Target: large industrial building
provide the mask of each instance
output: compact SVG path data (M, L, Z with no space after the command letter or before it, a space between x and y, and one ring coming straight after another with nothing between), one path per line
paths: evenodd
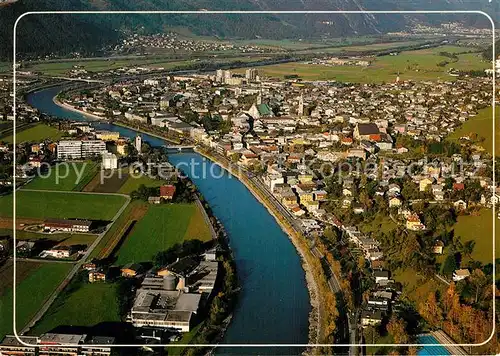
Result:
M181 290L176 290L176 278L172 275L168 275L162 278L155 277L145 278L140 289L137 290L134 304L130 313L130 320L135 327L157 327L175 330L183 332L189 332L193 315L197 313L200 304L201 294L197 293L185 293Z

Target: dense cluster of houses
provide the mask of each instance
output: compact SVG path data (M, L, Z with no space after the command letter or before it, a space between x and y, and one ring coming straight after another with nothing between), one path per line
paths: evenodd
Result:
M171 32L148 35L133 34L126 38L119 44L115 45L114 51L119 53L124 52L124 53L148 51L152 49L160 49L168 51L185 52L216 52L235 51L243 53L258 53L271 52L270 48L256 46L254 45L239 45L227 42L219 41L198 41L186 38L181 38L178 34ZM273 53L277 50L272 49Z

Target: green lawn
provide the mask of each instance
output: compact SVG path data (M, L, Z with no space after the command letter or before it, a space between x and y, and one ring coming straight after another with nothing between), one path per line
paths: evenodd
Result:
M63 263L44 263L33 269L23 280L19 281L16 290L17 331L19 332L29 321L34 316L41 306L67 275L72 265ZM0 340L7 334L12 334L13 297L12 292L12 288L7 288L0 297ZM23 262L17 262L18 274Z
M130 176L120 188L118 192L122 194L129 194L134 191L138 189L140 185L144 185L148 187L157 187L167 183L165 181L152 178L146 176L142 176L137 178Z
M477 115L471 118L465 122L446 139L457 142L462 136L469 136L473 142L484 148L486 150L491 154L495 151L495 155L500 155L500 144L497 143L494 151L493 148L493 121L492 108L488 107L479 111ZM495 132L495 140L500 143L500 115L498 115L498 109L496 109Z
M51 167L50 171L43 176L37 177L25 187L29 189L46 190L73 191L79 191L90 182L97 172L99 167L97 163L89 161L85 162L64 162Z
M84 282L79 288L64 295L57 299L44 316L29 333L33 335L39 335L50 331L58 326L65 325L92 326L101 322L107 322L120 321L117 299L115 290L117 285L108 283L88 283Z
M397 224L388 216L383 215L377 216L369 223L364 223L359 227L362 232L366 234L383 232L384 233L389 233L393 230L397 228Z
M73 218L99 220L111 220L119 209L125 202L125 197L109 195L85 194L81 194L69 192L58 193L52 192L36 192L19 190L16 195L16 213L18 217L33 218ZM0 197L0 217L12 217L13 194Z
M482 262L484 264L492 263L493 233L493 219L492 210L488 209L482 209L479 215L475 216L471 215L463 216L459 216L454 227L455 236L460 236L462 242L473 240L475 241L475 245L471 257L475 260ZM500 244L500 225L496 224L495 234L497 244ZM497 247L495 254L496 258L500 258L500 248ZM495 223L500 220L495 219Z
M403 286L402 298L417 304L422 300L424 300L428 297L429 293L439 290L443 294L447 286L436 279L431 278L427 275L421 275L416 270L409 268L404 269L398 269L394 271L391 271L392 277L396 282L400 282Z
M165 250L177 243L179 243L186 239L195 237L187 234L191 218L198 208L193 204L165 204L161 205L150 205L146 214L136 225L121 247L117 254L116 265L123 265L132 262L143 262L152 261L154 256L157 252Z
M38 124L38 125L31 127L16 134L16 143L27 142L37 142L41 141L45 139L51 139L55 141L59 139L64 136L64 132L60 131L53 127L43 124ZM13 136L11 135L1 139L2 140L8 143L13 143Z

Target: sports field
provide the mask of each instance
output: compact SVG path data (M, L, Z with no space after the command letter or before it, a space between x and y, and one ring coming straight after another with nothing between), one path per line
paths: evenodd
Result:
M79 191L91 181L98 171L98 164L90 161L84 162L64 162L51 167L49 171L41 176L36 178L25 187L29 189L44 190L75 191Z
M454 227L455 236L461 237L462 244L472 239L475 243L473 251L471 255L472 259L482 262L484 264L492 263L493 235L493 217L491 209L482 209L478 215L459 216ZM500 219L495 219L496 225L496 230L495 228L497 246L500 245ZM497 248L495 252L496 258L500 258L500 248Z
M45 301L54 291L68 273L72 265L63 263L35 263L17 261L17 294L16 307L17 313L17 331L20 331L36 313ZM0 282L0 340L7 334L12 334L13 297L12 290L12 265L5 265L0 269L2 278Z
M16 143L27 142L38 142L47 139L58 140L64 136L64 132L60 131L53 127L43 124L39 124L22 131L16 133ZM4 141L8 143L13 143L13 136L11 135L4 138L0 139L0 141Z
M39 335L47 332L61 325L92 326L101 322L107 322L120 321L116 291L116 285L108 283L90 283L84 282L81 286L75 290L60 296L49 309L42 319L30 331L30 335Z
M150 205L146 214L136 225L121 247L117 254L116 265L123 265L132 262L136 263L152 261L156 253L167 249L175 244L188 239L197 239L206 241L211 238L210 231L196 205L192 204L164 204L162 205Z
M469 136L473 142L484 148L486 150L491 154L493 153L493 125L492 108L490 107L485 109L480 110L476 116L471 118L465 122L447 138L448 140L457 141L462 137ZM500 155L500 116L498 113L498 109L496 109L495 132L496 147L494 151L497 156Z
M125 202L125 197L112 195L107 195L87 194L68 192L49 192L27 191L19 190L16 195L16 213L18 217L33 218L64 218L68 219L72 218L98 220L111 220L119 209ZM10 194L5 196L0 197L0 217L12 217L13 195Z

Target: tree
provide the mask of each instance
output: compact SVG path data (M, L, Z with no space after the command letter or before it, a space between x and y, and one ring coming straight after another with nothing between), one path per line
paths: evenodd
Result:
M442 322L443 318L442 314L443 312L437 301L435 293L431 292L426 300L420 303L419 302L418 310L420 314L428 323L434 327L440 327Z
M448 276L450 276L457 268L457 264L456 257L454 253L450 253L446 258L441 267L441 274Z
M482 300L487 292L491 292L491 285L488 279L484 273L479 269L475 269L470 276L468 281L472 286L474 290L474 303L478 303L478 301Z
M392 335L393 338L395 343L400 344L407 344L409 341L409 335L407 334L406 327L406 322L398 317L393 315L388 324L387 327L388 332Z

